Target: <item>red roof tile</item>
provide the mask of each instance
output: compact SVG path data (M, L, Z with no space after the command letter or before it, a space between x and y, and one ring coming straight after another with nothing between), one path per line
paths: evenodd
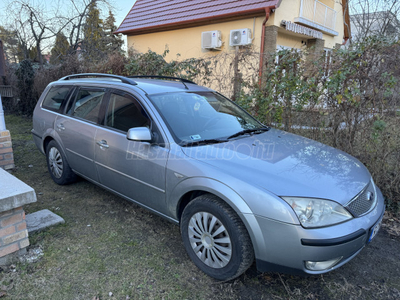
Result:
M179 26L180 28L193 26L202 23L212 23L218 21L224 20L264 14L265 8L275 8L280 5L281 0L207 0L137 0L133 7L116 32L117 33L136 34L173 29Z

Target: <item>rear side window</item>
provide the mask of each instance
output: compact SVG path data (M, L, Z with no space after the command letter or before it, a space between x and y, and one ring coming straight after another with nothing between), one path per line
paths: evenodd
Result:
M55 111L59 111L62 105L62 104L66 102L71 91L72 87L68 86L53 86L47 94L42 104L43 108Z
M84 119L92 122L99 123L99 117L101 105L105 94L105 89L99 89L81 88L77 93L76 99L74 103L70 109L69 109L68 113L72 116Z

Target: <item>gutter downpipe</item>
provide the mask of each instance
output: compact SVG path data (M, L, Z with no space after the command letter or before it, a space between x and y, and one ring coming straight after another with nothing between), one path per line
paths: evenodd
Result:
M4 56L3 43L1 39L0 40L0 80L2 80L1 77L6 75L5 72L5 65ZM0 95L0 131L4 131L6 130L5 123L3 105L2 107L1 93Z
M264 59L264 50L265 32L265 25L270 17L271 9L272 8L269 7L265 8L266 17L264 21L263 22L262 26L261 43L260 56L259 75L259 84L261 87L262 75Z

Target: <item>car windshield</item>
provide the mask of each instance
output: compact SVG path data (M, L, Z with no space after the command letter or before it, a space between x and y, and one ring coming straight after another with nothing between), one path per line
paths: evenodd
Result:
M153 95L149 97L159 111L170 130L176 142L182 145L188 145L189 143L206 141L215 142L221 141L237 134L242 131L245 133L265 127L234 103L221 95L211 92L178 92Z

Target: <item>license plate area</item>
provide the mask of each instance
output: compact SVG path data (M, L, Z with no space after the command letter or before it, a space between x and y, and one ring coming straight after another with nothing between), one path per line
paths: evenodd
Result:
M370 229L369 233L369 237L367 243L367 244L371 242L374 238L378 232L381 226L382 222L382 218L383 220L382 216L377 223Z

